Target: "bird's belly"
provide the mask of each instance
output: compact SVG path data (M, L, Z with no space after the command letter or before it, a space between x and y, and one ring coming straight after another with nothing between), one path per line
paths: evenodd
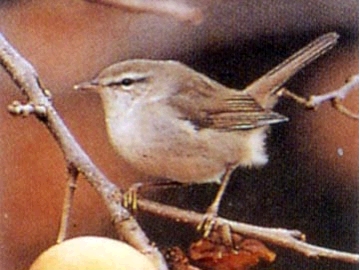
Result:
M188 122L166 118L160 119L155 123L144 121L143 117L140 122L135 119L131 121L125 121L119 125L119 118L113 125L108 121L108 128L113 130L108 134L112 134L112 141L114 146L118 153L134 167L146 175L153 177L165 179L169 179L183 183L201 183L218 181L221 176L225 171L226 166L230 164L235 165L251 166L254 162L259 164L267 162L266 156L263 152L262 141L264 136L260 136L260 144L256 142L259 146L260 150L260 154L252 153L257 147L253 145L249 145L251 138L258 136L244 133L240 136L236 133L222 132L206 129L198 131ZM260 135L265 132L260 131Z
M158 126L153 131L153 125L149 128L144 125L134 127L126 126L117 136L112 138L113 144L118 153L134 167L146 175L164 179L169 179L183 183L197 183L217 181L224 170L224 164L216 158L211 148L210 150L207 143L199 142L194 133L172 128L162 126Z
M179 151L168 151L168 149L161 149L157 148L156 150L144 153L144 151L139 155L134 156L131 162L135 167L150 176L164 179L168 179L182 183L194 183L217 182L219 181L221 176L225 170L225 166L221 163L205 153L198 153L186 150L179 153Z

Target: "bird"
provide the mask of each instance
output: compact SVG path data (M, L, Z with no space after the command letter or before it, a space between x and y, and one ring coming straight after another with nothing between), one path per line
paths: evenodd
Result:
M74 89L96 91L101 97L109 139L115 151L132 166L152 179L168 179L182 184L219 182L220 187L213 202L206 211L206 219L210 220L217 216L221 199L234 169L238 167L247 168L263 166L268 162L265 141L270 125L277 124L288 121L287 117L272 110L278 99L277 93L295 73L336 45L339 35L332 31L317 38L245 88L241 90L227 87L178 61L168 60L130 59L116 63L104 69L92 80L75 85Z

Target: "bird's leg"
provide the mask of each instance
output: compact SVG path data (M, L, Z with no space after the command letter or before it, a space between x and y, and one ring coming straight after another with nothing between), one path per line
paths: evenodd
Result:
M221 183L215 198L211 205L208 208L206 212L202 221L197 227L198 230L203 230L203 236L207 238L210 234L215 224L215 220L218 214L220 203L230 179L231 174L235 168L234 164L230 164L226 166L226 170L220 179ZM228 239L228 236L223 237Z

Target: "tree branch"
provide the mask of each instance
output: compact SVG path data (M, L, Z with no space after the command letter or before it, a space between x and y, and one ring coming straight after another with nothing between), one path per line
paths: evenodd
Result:
M254 238L266 242L285 248L289 249L302 254L308 257L315 258L327 258L350 263L357 264L359 261L359 255L335 250L312 245L305 242L305 235L299 231L295 230L290 230L279 228L270 228L257 226L233 221L218 217L216 220L216 226L229 225L232 231L248 237ZM191 224L195 226L203 221L204 214L193 212L195 211L184 210L171 206L165 205L147 200L142 199L138 201L139 210L151 213L155 215L178 221L179 222Z
M149 240L136 221L125 208L121 207L122 194L118 188L105 177L102 173L92 162L76 141L65 125L62 120L53 107L47 90L42 87L37 73L32 65L27 61L8 43L4 37L0 33L0 63L7 71L15 83L23 92L31 102L23 106L25 107L32 106L35 108L46 108L41 114L36 114L36 110L20 110L19 113L25 112L26 113L33 112L45 124L59 145L65 157L67 164L72 164L76 167L78 171L84 174L89 183L94 187L105 203L115 224L119 236L131 245L148 256L157 265L158 269L167 269L164 259L158 249L151 245Z

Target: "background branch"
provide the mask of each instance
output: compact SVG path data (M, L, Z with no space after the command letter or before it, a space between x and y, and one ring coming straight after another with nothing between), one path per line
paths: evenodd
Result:
M349 92L354 90L358 88L359 80L359 75L355 75L348 79L347 83L338 89L321 95L312 95L307 99L296 94L284 88L277 92L277 95L280 96L290 98L296 102L304 106L309 109L315 109L323 103L330 101L335 109L352 119L359 119L358 115L350 111L341 103L344 98L349 94Z
M181 21L187 21L191 23L196 25L201 23L203 19L203 14L199 8L190 7L187 5L174 0L166 1L156 0L152 1L144 0L87 0L87 1L111 6L127 10L133 12L143 12L169 16Z

